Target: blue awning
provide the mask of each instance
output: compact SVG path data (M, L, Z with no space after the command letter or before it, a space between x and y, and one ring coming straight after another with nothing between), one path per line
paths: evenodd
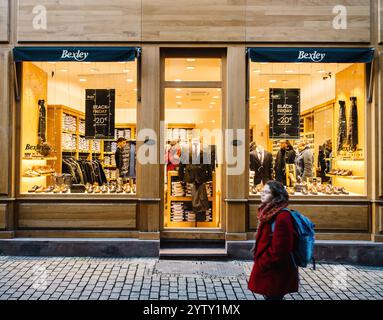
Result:
M23 61L60 62L106 62L129 61L133 61L139 54L141 48L133 47L18 47L13 49L14 60L17 62Z
M292 62L315 63L368 63L372 61L374 54L374 48L317 48L309 47L301 48L261 47L256 48L248 48L249 55L252 62Z

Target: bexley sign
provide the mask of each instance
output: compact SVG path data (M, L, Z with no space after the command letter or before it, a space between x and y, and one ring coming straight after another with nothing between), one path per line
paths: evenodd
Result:
M73 51L63 50L61 57L61 59L66 59L73 60L73 59L80 62L86 60L89 54L88 52L82 52L81 50Z
M299 51L298 60L310 60L313 62L320 62L325 58L326 54L324 53L320 53L316 51L312 52Z

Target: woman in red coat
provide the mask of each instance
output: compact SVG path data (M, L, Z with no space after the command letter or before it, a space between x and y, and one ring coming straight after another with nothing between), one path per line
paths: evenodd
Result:
M266 300L282 300L285 294L294 292L298 292L299 278L298 270L292 258L292 253L297 241L298 236L294 228L293 219L288 211L282 210L288 206L289 196L282 184L276 181L268 181L261 193L261 204L258 215L259 223L254 252L254 265L249 279L248 288L255 293L262 294ZM272 225L274 222L274 232L272 232Z

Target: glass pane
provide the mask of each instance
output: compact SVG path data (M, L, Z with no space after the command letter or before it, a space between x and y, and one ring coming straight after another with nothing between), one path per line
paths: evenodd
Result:
M165 81L221 81L221 59L211 58L166 58L165 61Z
M165 206L165 227L218 227L220 218L219 207L221 191L222 155L222 142L221 119L222 102L221 89L211 88L184 88L165 88L165 139L166 143L165 150L165 193L166 197ZM192 194L197 191L192 188L197 184L196 179L203 179L197 183L206 188L208 206L197 210L192 202ZM189 170L194 170L197 163L206 164L208 169L200 176L188 175ZM200 155L200 159L192 160L195 154Z
M251 143L250 172L250 194L259 194L263 184L270 179L275 179L283 183L291 195L345 196L350 195L360 196L366 194L365 127L365 64L281 63L252 63L250 65L250 139ZM286 107L289 103L278 102L275 92L283 92L285 97L296 90L300 106L299 115L299 130L296 137L290 138L286 135L274 136L282 122L278 123L277 118L282 119L278 111L278 105ZM259 159L265 159L265 153L271 153L272 163L259 163ZM283 119L289 121L288 117Z
M23 87L21 123L22 134L21 149L21 177L20 192L34 194L68 194L73 193L98 194L112 194L122 193L134 194L136 189L135 172L135 141L137 98L137 62L90 62L23 62ZM110 130L110 139L93 139L85 136L87 89L91 89L98 94L95 104L99 107L109 104L114 94L114 114L115 130ZM116 150L120 150L124 163L116 162ZM108 120L100 119L99 128L105 128ZM117 138L126 138L126 142L120 142L120 149L117 145ZM45 146L45 150L35 148L41 145ZM119 163L121 171L116 170Z

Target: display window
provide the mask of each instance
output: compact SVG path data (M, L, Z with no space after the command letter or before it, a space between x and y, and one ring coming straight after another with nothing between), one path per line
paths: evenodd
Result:
M20 173L19 193L31 195L69 195L73 194L96 195L136 195L136 151L137 85L138 81L137 68L138 50L134 48L44 48L17 48L14 54L20 70L21 85L20 134Z
M366 146L366 64L371 61L373 53L372 49L344 49L340 49L290 48L286 49L272 48L251 48L249 70L250 165L249 182L250 195L259 195L268 180L276 180L284 184L288 193L292 196L326 196L330 197L351 196L366 196L367 153Z
M183 57L185 58L165 58L163 103L164 107L165 135L165 144L164 149L165 155L164 178L164 228L210 228L217 228L220 224L221 178L222 174L222 165L219 160L222 154L222 77L221 58Z

